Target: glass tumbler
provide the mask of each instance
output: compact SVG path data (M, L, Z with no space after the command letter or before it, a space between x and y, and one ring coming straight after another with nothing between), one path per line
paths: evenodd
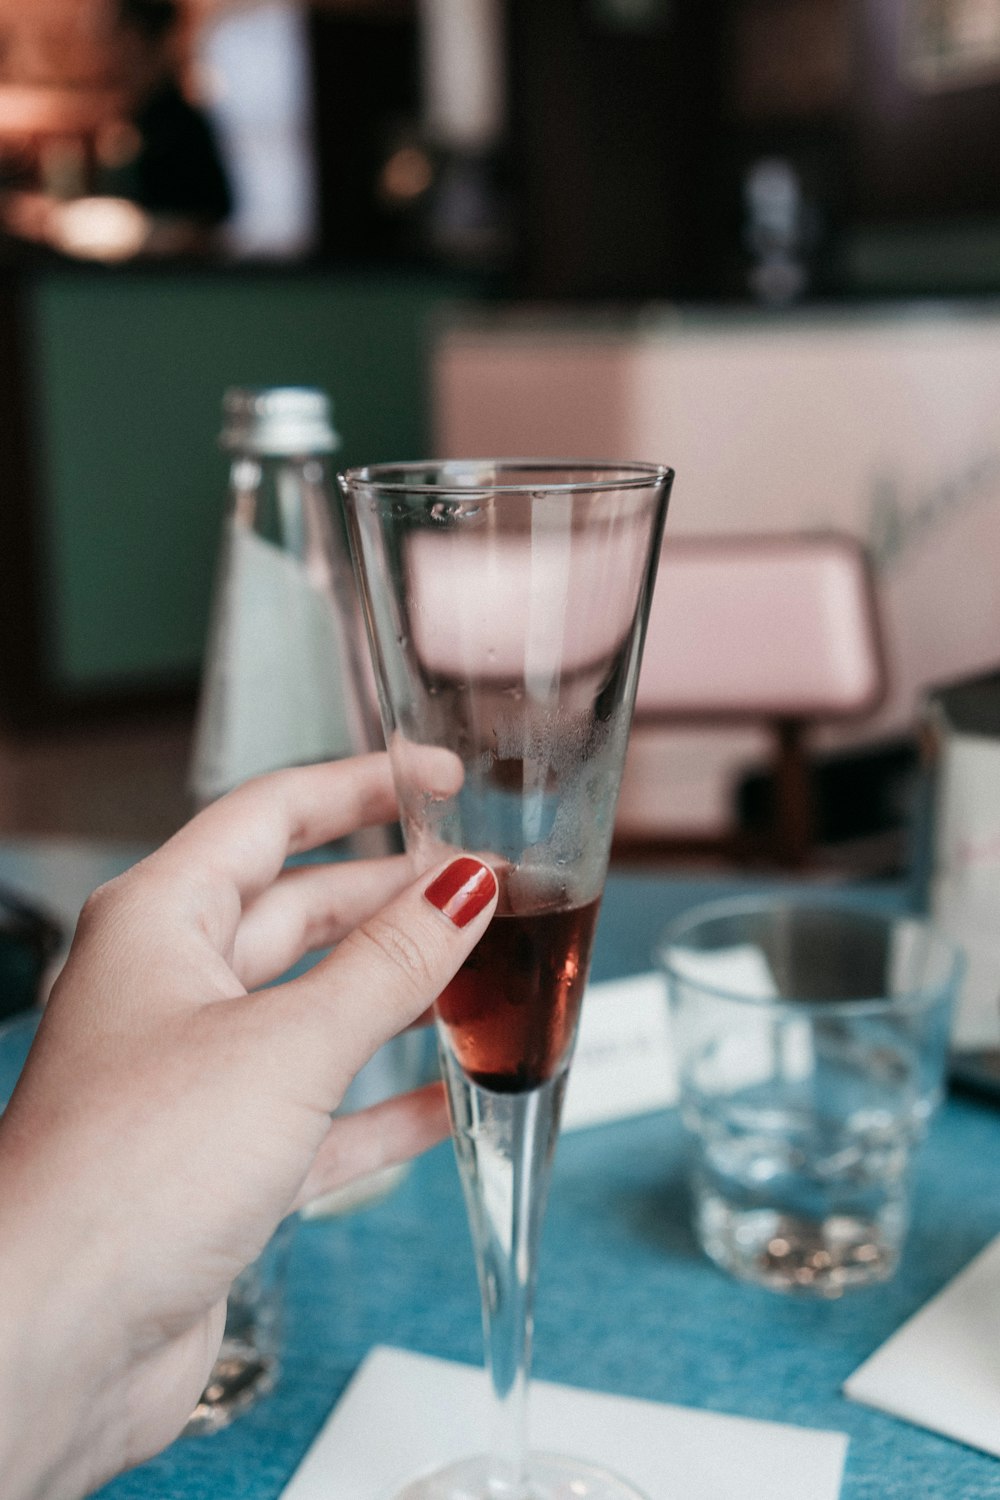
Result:
M669 925L659 944L659 959L666 976L678 1062L682 1119L691 1140L694 1225L701 1244L712 1260L735 1276L776 1289L831 1296L889 1278L897 1266L909 1220L912 1158L942 1093L951 1009L962 967L960 952L922 920L819 893L797 900L785 895L716 903L692 910Z

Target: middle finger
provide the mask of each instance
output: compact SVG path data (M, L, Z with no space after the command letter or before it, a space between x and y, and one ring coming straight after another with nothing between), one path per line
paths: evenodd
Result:
M373 860L352 860L294 867L283 871L276 881L244 908L235 938L231 967L248 991L277 979L306 954L332 946L404 888L413 878L413 871L405 855Z

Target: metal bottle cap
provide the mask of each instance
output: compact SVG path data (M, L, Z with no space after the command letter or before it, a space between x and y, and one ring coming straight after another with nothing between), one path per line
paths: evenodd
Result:
M312 453L331 453L340 446L340 438L333 428L331 403L325 392L317 388L297 387L279 387L258 389L230 388L223 397L224 423L220 441L226 450L260 455L297 456Z

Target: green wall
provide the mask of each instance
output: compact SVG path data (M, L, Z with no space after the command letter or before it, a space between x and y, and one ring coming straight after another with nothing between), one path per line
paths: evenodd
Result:
M226 484L226 462L217 445L221 395L228 385L316 384L330 392L343 443L338 465L427 455L427 340L429 319L459 289L428 277L261 272L257 273L57 273L38 282L32 292L35 393L41 466L48 672L54 689L73 694L176 683L198 672Z

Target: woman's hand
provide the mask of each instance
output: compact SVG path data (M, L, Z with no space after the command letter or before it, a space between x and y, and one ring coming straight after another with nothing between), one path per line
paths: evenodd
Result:
M0 1126L0 1465L6 1498L75 1496L158 1450L180 1431L202 1388L222 1339L227 1289L289 1211L316 1195L426 1148L448 1131L444 1099L437 1085L355 1115L329 1119L355 1074L381 1044L424 1013L482 934L495 907L496 881L488 867L471 862L461 891L442 912L431 872L415 883L405 858L283 868L287 857L397 814L385 755L274 774L249 783L202 812L160 850L88 900L20 1084ZM303 977L264 990L304 952L333 945L336 949Z

